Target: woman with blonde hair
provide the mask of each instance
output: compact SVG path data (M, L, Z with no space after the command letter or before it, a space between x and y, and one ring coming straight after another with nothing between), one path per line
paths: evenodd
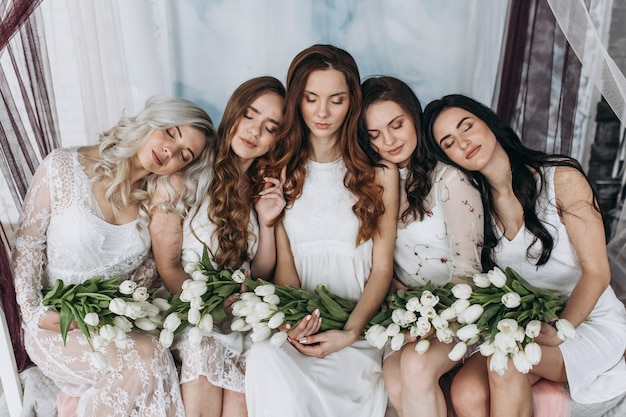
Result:
M16 238L13 262L17 300L22 314L25 346L30 357L43 373L61 388L60 402L71 406L61 408L59 415L104 416L182 416L183 412L176 369L169 351L161 346L153 336L132 331L126 345L110 343L101 350L110 365L105 369L91 364L90 350L75 323L71 326L65 347L61 336L59 313L43 306L41 288L50 287L60 278L66 285L77 284L97 276L142 280L148 287L156 275L154 261L149 257L150 243L148 228L150 199L157 182L171 186L170 181L174 176L188 182L192 182L194 169L205 169L209 162L209 151L216 135L210 118L202 109L187 100L154 96L146 102L145 108L134 117L122 117L114 127L101 134L99 145L54 150L44 160L35 175L25 200Z
M358 338L385 298L391 278L398 193L398 172L392 164L374 169L358 142L357 128L361 105L360 79L356 62L346 51L331 45L315 45L299 53L292 62L288 72L284 124L272 149L269 169L277 171L286 166L286 180L284 190L288 205L282 222L276 229L278 257L274 282L280 286L293 285L312 292L319 285L325 285L331 292L358 302L343 329L319 332L321 321L318 310L290 330L287 344L278 349L266 341L254 343L248 356L246 378L246 398L250 416L384 416L387 402L382 379L382 352Z
M264 158L282 121L284 90L282 83L273 77L265 76L246 81L234 91L226 106L218 131L218 145L214 148L212 174L204 173L197 193L203 196L184 218L170 211L155 210L150 228L158 270L167 288L174 293L181 290L183 282L189 278L183 267L183 254L192 251L201 256L205 243L214 268L248 269L252 277L270 279L276 262L274 222L285 206L280 179L263 177L257 166L258 160ZM193 346L186 331L177 336L171 349L182 360L181 387L186 416L245 416L244 377L247 340L241 332L230 332L229 322L214 325L213 334L204 337L199 346ZM157 193L155 205L167 195ZM225 304L235 301L233 296Z

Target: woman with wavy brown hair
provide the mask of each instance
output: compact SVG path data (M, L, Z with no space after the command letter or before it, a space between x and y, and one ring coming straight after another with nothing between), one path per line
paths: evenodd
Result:
M182 283L190 276L184 271L185 253L192 251L200 256L206 243L214 268L248 269L253 277L270 279L276 260L276 252L273 223L285 206L280 179L260 177L256 161L266 154L282 120L284 87L276 78L265 76L246 81L235 90L227 104L218 132L218 143L214 150L212 175L208 171L202 176L196 194L204 196L200 204L191 208L184 219L155 201L156 208L150 228L157 267L165 285L173 293L181 291ZM212 334L204 337L199 346L194 345L186 332L176 336L172 349L182 362L180 381L186 416L246 416L244 395L245 341L241 332L230 332L228 324L216 325ZM232 303L234 296L226 302Z
M325 285L331 292L358 302L343 329L319 332L321 321L317 310L289 331L289 344L277 349L267 341L254 343L248 355L246 377L246 397L249 415L302 416L383 416L387 407L382 378L382 352L359 338L364 328L384 300L392 275L392 265L398 205L398 173L393 163L374 168L358 143L357 128L361 105L360 79L356 62L346 51L330 45L315 45L299 53L291 63L287 77L287 93L285 101L285 121L270 152L271 165L267 169L277 171L286 165L286 179L284 190L288 205L282 222L276 227L277 261L274 282L280 286L291 285L312 291L319 285Z

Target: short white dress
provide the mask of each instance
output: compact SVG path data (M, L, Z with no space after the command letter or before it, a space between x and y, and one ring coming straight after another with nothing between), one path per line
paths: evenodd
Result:
M43 373L55 382L66 396L79 397L77 415L84 416L102 415L123 417L134 415L161 417L184 415L176 368L169 350L161 345L153 336L136 331L128 332L128 345L122 348L111 342L101 350L111 365L103 371L90 365L90 350L81 330L68 331L66 347L59 332L41 329L37 323L48 308L43 306L41 288L51 288L57 279L61 279L66 285L79 283L96 276L107 278L118 276L122 279L144 279L147 286L156 276L156 266L149 256L150 240L147 224L139 225L139 219L119 226L105 221L92 191L93 178L87 175L76 149L56 149L48 155L37 170L23 206L23 212L17 232L13 262L16 296L22 314L25 347L30 357Z
M422 220L415 220L405 225L399 216L396 242L394 250L394 271L398 279L405 285L415 287L424 285L429 281L438 286L448 283L455 277L471 276L481 271L480 260L480 253L482 242L484 219L481 197L479 191L470 184L468 177L456 168L439 162L432 173L432 187L426 198L428 210ZM400 217L408 205L404 186L407 176L407 167L399 170L401 175L402 199L399 213Z
M174 353L182 363L180 374L181 384L192 381L204 375L210 383L225 389L244 393L245 356L250 343L249 334L240 332L231 332L229 319L221 323L215 324L211 335L204 337L199 347L194 347L189 344L188 335L188 329L176 335L171 348ZM209 202L208 195L200 206L192 209L183 224L183 253L187 251L193 251L201 256L206 242L210 252L215 252L219 245L213 233L216 227L208 218L207 213ZM256 253L257 248L258 224L253 211L250 217L250 235L248 255L251 260ZM251 265L247 261L241 268L249 270Z
M250 417L315 417L322 416L383 417L387 402L382 379L382 351L373 347L365 340L359 340L352 345L322 358L302 355L288 342L276 349L266 341L254 343L248 355L246 378L246 399ZM329 163L317 163L310 160L307 164L307 175L302 194L286 212L284 223L290 242L302 288L312 292L318 284L324 284L331 292L357 301L362 293L371 269L373 244L370 240L356 247L356 239L359 223L352 210L356 198L342 185L346 170L342 159Z
M624 359L624 353L626 349L626 312L623 304L615 295L610 285L602 294L587 320L577 327L578 339L564 341L559 347L563 355L571 396L574 401L585 404L607 401L626 392L626 365ZM526 257L526 250L535 237L523 226L514 238L510 241L498 231L500 241L496 249L496 261L500 268L512 267L533 285L553 292L564 299L569 296L580 279L581 273L579 260L570 241L565 225L561 222L556 205L554 185L554 168L545 168L546 185L540 197L538 217L542 220L554 238L554 247L548 262L538 268L532 260ZM533 248L531 254L537 255L542 248L538 242Z

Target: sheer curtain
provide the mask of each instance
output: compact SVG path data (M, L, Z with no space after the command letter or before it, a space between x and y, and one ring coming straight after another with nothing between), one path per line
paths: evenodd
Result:
M41 1L1 1L0 5L2 20L0 24L0 93L2 97L0 101L0 166L3 176L3 190L5 195L10 195L10 200L2 199L6 210L10 207L13 214L18 213L35 170L42 158L59 145L54 97L50 76L44 38L41 29L41 17L36 8ZM0 265L2 269L0 277L0 301L7 316L19 370L23 369L30 364L21 342L21 333L10 264L14 222L8 222L3 216L1 231L2 245L0 249Z
M590 79L597 87L622 124L622 126L626 125L626 78L609 55L604 45L602 36L594 26L593 21L582 0L547 0L559 24L573 49L587 70ZM611 283L621 300L626 303L626 207L624 207L618 221L617 231L607 247L610 261L612 278Z

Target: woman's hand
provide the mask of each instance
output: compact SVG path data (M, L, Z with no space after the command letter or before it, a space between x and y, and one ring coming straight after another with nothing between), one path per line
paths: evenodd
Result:
M264 177L263 179L265 182L264 188L259 194L260 198L255 202L255 209L257 213L259 222L262 226L266 226L274 221L280 214L286 206L286 201L283 195L283 187L286 177L286 167L281 170L280 178Z
M308 336L299 340L290 339L291 344L302 354L315 357L322 358L332 353L340 350L352 344L358 339L358 334L356 338L353 333L343 330L331 330Z
M303 342L309 336L314 334L318 332L321 326L322 318L320 317L320 313L317 308L313 313L304 317L297 325L292 328L285 326L285 330L289 330L288 336L288 340L291 341L295 340L296 341L302 340Z
M39 320L39 328L50 331L60 332L60 316L59 312L53 310L49 310L42 314ZM69 326L69 330L74 330L79 328L77 324L73 319Z

